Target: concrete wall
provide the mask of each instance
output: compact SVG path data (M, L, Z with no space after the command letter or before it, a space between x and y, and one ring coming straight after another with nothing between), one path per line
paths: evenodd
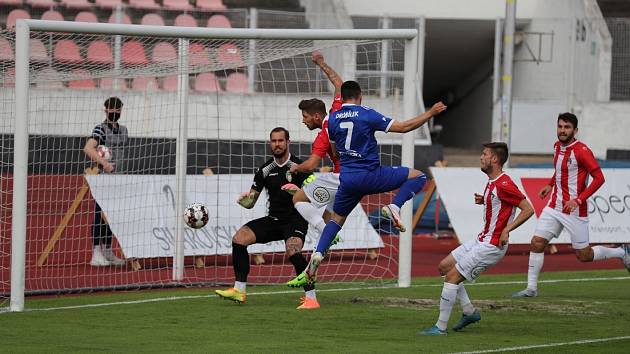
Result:
M590 103L584 106L582 114L578 115L579 123L579 131L578 138L587 144L593 151L596 157L603 159L606 158L606 149L615 149L630 150L630 139L628 135L630 131L630 121L629 117L630 109L630 102L610 102L608 103Z

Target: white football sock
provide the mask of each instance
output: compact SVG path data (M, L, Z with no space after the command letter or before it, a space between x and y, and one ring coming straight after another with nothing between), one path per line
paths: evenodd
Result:
M442 290L440 302L440 312L438 320L436 326L441 330L446 330L451 313L454 305L456 301L459 285L445 282Z
M623 259L625 252L622 247L613 248L601 246L592 246L593 252L593 261L604 260L606 259L617 258Z
M464 315L471 315L474 311L475 309L471 302L469 298L466 290L463 283L460 283L459 286L457 294L457 298L459 301L463 311Z
M322 217L322 213L310 202L297 202L294 206L300 214L308 223L316 228L319 234L321 234L326 224L325 223Z
M305 297L312 299L316 299L316 292L313 288L313 290L306 291L305 293Z
M235 286L233 287L242 292L245 292L246 290L247 283L245 282L235 281L234 285Z
M530 252L529 259L528 277L527 288L531 290L537 290L537 286L538 278L544 262L544 252L538 253Z

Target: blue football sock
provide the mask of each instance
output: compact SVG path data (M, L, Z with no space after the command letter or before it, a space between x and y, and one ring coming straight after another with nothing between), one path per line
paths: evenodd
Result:
M422 174L420 176L413 178L409 179L402 184L398 193L395 197L393 201L394 204L401 208L406 201L411 199L417 193L421 191L423 187L426 183L427 179L426 175Z
M335 221L331 220L326 225L321 235L317 246L316 251L324 255L326 251L327 251L336 235L340 231L341 227Z

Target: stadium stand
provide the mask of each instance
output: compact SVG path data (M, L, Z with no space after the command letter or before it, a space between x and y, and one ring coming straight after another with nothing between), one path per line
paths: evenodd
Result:
M125 13L122 14L122 19L120 23L125 24L132 24L132 22L130 16ZM114 11L110 16L108 20L108 23L119 23L117 20L116 12Z
M92 6L93 5L86 0L61 0L61 4L67 9L88 10L90 10Z
M110 45L106 42L101 40L97 40L90 43L87 49L87 60L89 63L104 64L113 64L113 56L112 51Z
M240 49L235 44L231 43L226 43L221 45L220 45L217 51L217 61L222 64L231 65L236 64L239 66L244 65L242 57L240 53Z
M162 7L153 0L129 0L129 7L137 9L146 10L157 10L161 8Z
M226 9L226 7L223 3L222 0L197 0L196 2L196 6L201 9L205 10L216 11L221 11Z
M123 43L121 51L121 59L123 64L130 65L143 65L148 64L148 62L143 45L140 42L133 40Z
M159 87L157 81L155 77L135 77L132 81L131 89L135 91L145 91L150 90L155 91L159 89Z
M31 61L37 63L49 63L49 56L46 48L41 40L32 38L30 39L30 43Z
M207 22L207 27L212 28L232 28L231 22L230 21L226 16L218 14L217 14L210 17Z
M29 13L25 10L21 9L14 9L8 14L7 19L6 28L11 31L14 30L15 24L15 22L19 19L30 19L31 17Z
M56 6L57 6L57 3L53 0L26 0L26 4L30 6L31 8L36 9L51 9Z
M198 27L197 22L195 18L191 15L187 14L180 14L175 18L174 22L174 26L185 27Z
M121 0L96 0L95 3L96 6L102 9L114 9L118 7L118 6L122 6L123 4Z
M178 85L178 81L177 83L178 78L177 75L173 75L165 78L164 79L162 85L162 89L165 91L174 92L172 91L177 91Z
M53 10L48 10L43 13L41 17L41 20L59 21L63 21L65 20L63 16L60 12Z
M48 67L41 70L35 74L38 78L38 80L47 80L45 81L39 81L35 84L37 88L53 89L64 88L63 84L61 81L59 73L55 69Z
M99 22L97 17L94 13L87 11L80 11L75 17L74 21L79 22L95 23Z
M171 63L175 65L177 64L177 52L175 48L171 43L165 42L159 42L153 47L151 59L153 63Z
M195 66L201 66L210 64L210 59L207 51L204 45L197 43L192 43L189 48L189 61L190 65Z
M5 62L14 60L14 53L13 48L11 44L7 39L0 37L0 61Z
M3 87L7 88L14 87L15 87L15 68L11 68L5 71L2 79L3 83Z
M96 85L90 74L87 70L81 69L74 69L72 75L77 77L81 77L83 79L73 80L68 82L68 87L72 89L95 89Z
M153 13L148 13L143 16L140 22L141 25L151 25L164 26L165 24L164 19L159 14Z
M54 46L54 60L60 63L75 64L79 64L83 62L78 45L72 40L59 40Z
M0 0L0 6L21 6L22 4L22 0Z
M193 10L193 6L187 1L189 0L163 0L163 7L168 10L172 10L189 11Z
M227 78L226 85L226 91L236 93L246 93L248 90L248 86L247 77L244 73L234 72L229 74Z
M113 84L113 78L109 77L105 77L107 78L101 78L99 83L99 87L102 89L113 89L114 85ZM120 79L122 80L119 80L119 85L118 90L125 91L127 90L127 85L125 81L125 80Z
M218 81L214 73L209 72L207 73L202 73L196 76L194 87L194 90L198 92L217 92L222 91Z

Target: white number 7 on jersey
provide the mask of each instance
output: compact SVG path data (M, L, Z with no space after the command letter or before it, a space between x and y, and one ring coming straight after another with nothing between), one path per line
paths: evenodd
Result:
M353 122L343 122L339 124L340 128L348 130L345 142L345 149L347 150L351 150L351 143L353 128Z

